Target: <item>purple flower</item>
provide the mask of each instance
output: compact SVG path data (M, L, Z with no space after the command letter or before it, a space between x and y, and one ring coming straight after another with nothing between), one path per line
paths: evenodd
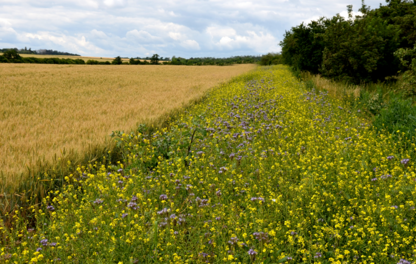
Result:
M137 201L138 199L136 195L133 195L131 201Z
M264 241L268 241L269 237L268 238L268 233L264 232L257 232L253 233L253 236L260 242Z
M400 259L398 263L396 264L413 264L409 261L404 259Z
M119 173L123 171L123 168L122 170L121 168L116 171L119 172Z
M293 258L289 256L288 255L287 260L292 260Z
M222 220L221 219L221 217L216 217L215 219L218 221Z
M56 242L52 242L51 244L50 242L50 246L54 247L58 244Z
M395 159L394 158L394 156L391 155L386 158L389 160Z
M39 248L36 249L37 252L39 252L43 249L39 247Z
M168 196L164 194L160 195L159 199L162 200L167 200L168 198Z
M401 161L401 165L402 164L406 166L410 160L411 159L402 159Z
M44 246L46 246L48 242L48 239L43 239L39 242Z
M239 239L236 237L231 237L231 241L228 242L231 244L237 244L237 243Z
M372 181L377 181L377 178L373 178L373 179L370 180Z
M254 256L257 255L257 252L252 249L251 248L248 252L248 253L250 256Z
M96 199L93 203L97 205L104 203L103 202L103 200L101 199Z
M127 206L129 208L134 209L132 210L137 210L137 204L134 202L129 202Z
M222 195L221 190L218 190L216 193L217 196L220 197Z
M399 207L396 205L394 205L390 207L397 209Z
M55 209L52 205L48 205L50 206L47 206L47 210L52 211L56 210Z
M162 209L162 210L157 212L158 215L166 214L171 211L169 210L171 209L166 208Z
M316 256L315 254L314 258L321 258L322 256L323 255L319 252L316 252Z
M127 212L126 214L125 212L123 215L122 213L122 218L124 218L128 216Z
M173 219L177 218L176 214L172 214L171 213L170 218Z
M379 178L384 179L390 178L393 177L389 174L385 175L383 175Z

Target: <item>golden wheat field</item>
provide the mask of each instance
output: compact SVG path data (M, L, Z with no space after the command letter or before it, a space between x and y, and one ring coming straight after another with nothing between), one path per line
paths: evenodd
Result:
M127 131L135 128L140 123L149 122L200 97L210 88L228 80L235 76L254 69L255 65L240 65L223 67L217 66L155 66L151 65L135 66L121 65L117 66L99 65L68 65L0 64L0 154L0 172L5 176L0 185L17 185L15 176L34 166L39 160L51 161L55 154L60 155L65 150L73 150L80 153L91 145L103 144L110 133L115 130Z

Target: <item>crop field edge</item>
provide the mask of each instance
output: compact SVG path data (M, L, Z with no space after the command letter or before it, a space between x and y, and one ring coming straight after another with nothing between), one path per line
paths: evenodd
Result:
M55 155L54 160L41 163L38 160L38 170L33 170L27 166L27 172L16 175L20 183L17 187L13 187L3 186L3 190L0 190L0 216L1 224L7 227L12 227L12 218L16 209L22 209L21 213L24 217L31 218L32 213L25 209L33 205L40 204L50 191L62 188L65 176L74 173L79 166L87 166L92 163L99 164L105 164L106 166L117 165L117 162L121 160L121 152L115 141L109 136L103 144L99 145L90 145L87 151L79 153L69 150L59 157ZM261 66L256 66L256 68L247 72L234 77L227 81L217 84L206 91L200 97L192 99L180 107L171 110L167 113L154 119L145 119L139 126L128 131L127 133L133 132L145 128L145 133L149 134L158 129L168 128L170 124L181 114L205 99L208 93L214 89L219 89L224 86L245 78ZM0 170L0 181L5 181L6 176ZM28 178L36 179L36 183L28 185ZM112 131L116 134L121 131Z

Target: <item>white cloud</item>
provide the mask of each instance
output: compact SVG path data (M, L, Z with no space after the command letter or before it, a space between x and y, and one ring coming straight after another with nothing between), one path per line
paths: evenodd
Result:
M198 50L200 50L200 46L199 46L198 42L197 42L194 40L186 40L181 42L181 46L187 49Z
M134 30L128 31L126 34L127 39L132 40L139 43L152 43L156 44L161 42L161 39L162 38L151 35L149 32L142 30L139 31L135 29Z
M104 2L103 2L105 6L110 7L122 7L126 5L126 2L123 0L104 0Z
M323 0L317 1L295 0L203 0L159 0L145 1L123 0L39 0L35 1L19 0L1 0L0 17L0 48L13 46L20 48L27 46L33 49L54 49L86 55L113 56L143 56L156 53L162 56L181 56L185 57L208 56L224 57L238 55L260 54L280 50L278 43L282 39L284 32L304 21L308 22L323 16L332 16L338 13L346 17L347 4L353 4L356 12L361 5L361 0ZM385 0L367 0L365 4L376 7Z
M183 38L182 34L178 32L170 32L169 31L168 36L174 40L179 40Z
M96 54L100 52L104 52L105 51L97 47L93 44L86 40L85 36L82 35L78 36L69 36L62 34L56 34L48 32L40 32L35 34L31 33L26 33L18 37L23 41L30 41L32 40L37 41L41 41L42 43L53 44L59 46L63 49L74 51L78 53L89 53Z

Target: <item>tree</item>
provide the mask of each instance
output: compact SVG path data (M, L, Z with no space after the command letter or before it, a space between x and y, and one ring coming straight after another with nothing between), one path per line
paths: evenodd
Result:
M8 50L3 53L3 57L4 57L10 62L21 62L22 58L21 57L17 52L15 49L10 49Z
M154 54L150 59L150 63L153 64L159 64L159 56L158 54Z
M328 19L321 18L317 21L313 21L307 25L302 24L296 27L292 27L290 31L285 32L284 40L279 44L282 48L282 58L285 63L292 66L297 69L303 71L309 71L316 74L319 72L319 69L322 62L322 54L324 47L322 36L330 22Z
M121 65L122 64L122 60L120 56L117 56L112 62L112 64L117 65Z

